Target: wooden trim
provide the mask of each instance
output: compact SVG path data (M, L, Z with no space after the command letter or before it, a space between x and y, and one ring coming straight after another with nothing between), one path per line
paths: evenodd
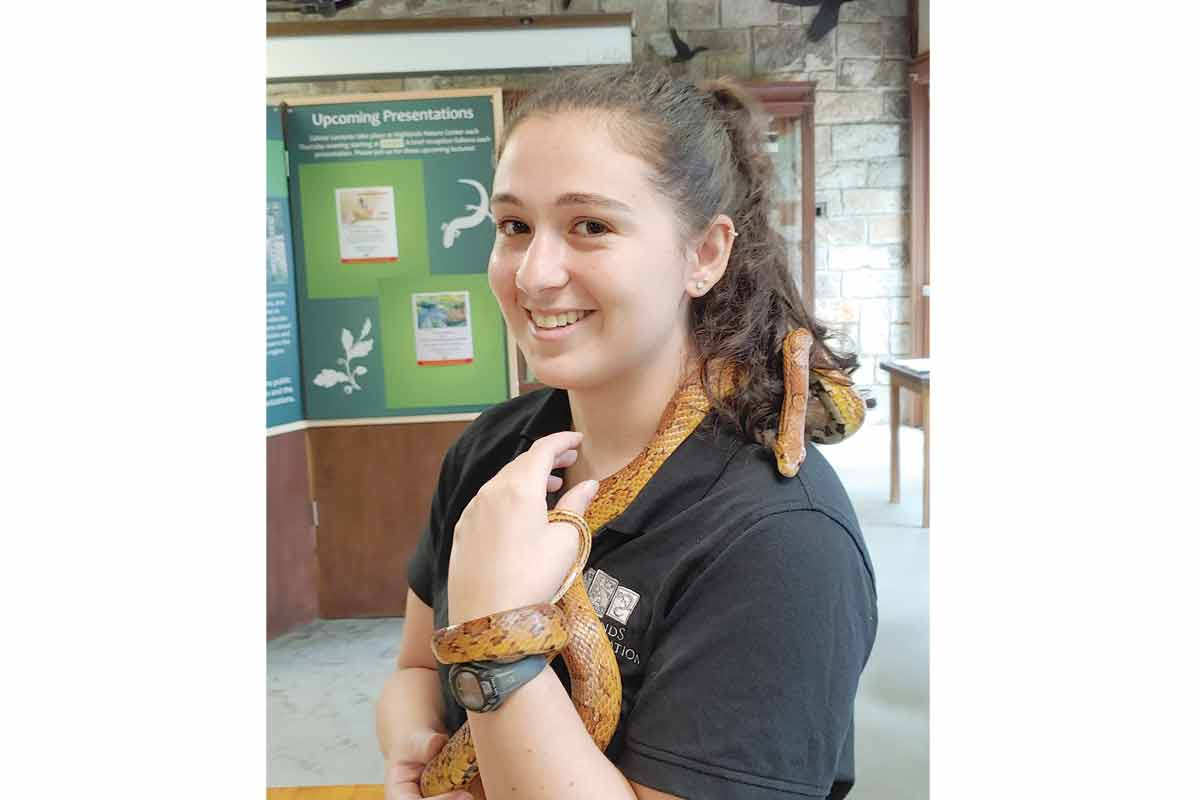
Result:
M755 81L742 84L747 88L752 90L761 102L780 101L805 102L811 104L814 100L815 82L807 81Z
M266 635L269 640L316 619L318 615L318 566L316 556L316 537L311 510L311 460L305 431L294 431L289 434L270 438L265 442L266 470L266 518L267 596Z
M929 52L912 60L909 73L911 110L910 117L910 225L909 258L912 356L927 357L931 354L929 299L922 294L922 287L930 284L929 245L929 163L930 159L929 136ZM907 422L911 425L925 425L928 419L927 398L919 394L908 408Z
M268 22L266 28L267 37L313 36L411 32L435 32L455 30L490 30L530 28L551 29L590 27L633 27L633 12L603 14L451 17L413 17L375 20L337 20L322 22Z
M781 119L797 119L807 110L811 108L811 104L796 102L769 102L763 104L765 110L774 117Z
M383 102L399 100L430 99L454 97L477 97L493 93L499 98L501 87L481 87L477 88L435 90L421 90L394 92L309 96L281 99L278 105L298 106L368 102Z
M765 112L778 119L798 119L815 104L815 82L748 82L740 85L750 91L762 106Z
M931 444L930 432L931 424L930 404L929 400L930 388L926 385L920 395L920 401L922 413L923 443L923 462L922 511L922 527L928 529L930 525L930 478Z
M792 121L800 127L802 176L800 208L803 252L800 287L803 302L811 313L815 308L815 152L814 129L815 81L771 81L767 82L749 82L740 84L748 89L762 106L764 111L776 119ZM785 217L790 216L789 209L784 209Z
M910 219L910 274L912 290L912 355L920 357L929 356L929 299L922 294L922 287L930 283L929 249L929 58L927 54L913 61L910 77L911 112L910 117L911 146L910 167L911 214Z
M924 85L928 85L930 80L930 70L929 63L930 55L928 51L911 59L909 73L910 80Z
M521 395L521 381L519 352L515 338L508 330L506 324L505 331L507 364L509 381L508 386L508 395L510 399ZM506 100L503 89L493 94L493 114L496 121L493 142L493 172L499 157L499 148L500 138L504 134L506 121Z
M815 82L788 81L790 82L747 82L738 84L748 90L762 106L764 111L774 117L782 119L794 119L800 117L806 109L811 109L815 103ZM509 108L515 108L523 98L536 90L527 88L504 88L505 102Z
M815 169L816 165L815 147L814 113L811 105L800 117L802 152L802 234L804 241L804 253L801 278L802 300L810 313L815 313Z
M908 26L910 50L910 58L914 58L918 55L920 23L919 6L918 0L909 0L908 5Z
M545 384L537 381L526 381L526 375L528 370L528 366L523 354L518 350L518 368L519 372L518 395L524 395L543 388L547 388Z
M305 429L307 423L303 420L299 420L294 422L268 427L266 431L266 437L270 437Z
M425 423L471 421L477 418L483 412L458 412L452 413L406 416L397 416L374 418L358 418L338 420L307 420L306 429L312 429L339 427L359 427L382 426L411 423Z
M267 438L300 430L309 430L332 427L350 427L390 425L408 423L433 422L448 422L471 421L477 418L481 412L450 412L439 414L337 419L339 420L305 420L269 429L266 434Z

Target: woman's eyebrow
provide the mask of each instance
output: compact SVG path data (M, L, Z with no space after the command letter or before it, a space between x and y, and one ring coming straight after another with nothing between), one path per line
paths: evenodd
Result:
M584 205L590 205L608 208L630 214L634 214L634 209L622 202L599 194L589 193L572 192L560 195L555 202L555 206ZM510 193L502 192L494 195L490 201L492 205L506 203L520 207L524 205L518 197Z

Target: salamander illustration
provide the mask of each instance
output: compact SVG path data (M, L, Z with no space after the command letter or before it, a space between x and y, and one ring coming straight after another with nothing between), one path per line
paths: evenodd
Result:
M458 179L458 182L471 186L478 191L480 199L478 205L467 204L464 208L472 214L452 219L449 223L442 223L443 239L443 247L449 249L463 231L478 226L486 219L494 219L489 208L489 198L486 190L479 182L469 179Z

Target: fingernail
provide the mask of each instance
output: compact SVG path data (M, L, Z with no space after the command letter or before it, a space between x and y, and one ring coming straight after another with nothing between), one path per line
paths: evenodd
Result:
M586 491L591 494L595 494L599 486L599 482L593 479L588 479L590 480L585 481Z

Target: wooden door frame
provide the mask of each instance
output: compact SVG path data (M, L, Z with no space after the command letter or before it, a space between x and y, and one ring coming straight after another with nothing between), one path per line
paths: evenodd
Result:
M930 95L929 51L910 61L910 209L909 268L911 293L910 304L911 355L915 357L929 357L931 353L929 299L922 289L930 284L929 243L929 208L930 132L929 127ZM926 400L915 397L903 417L906 424L917 427L924 427Z
M929 54L925 53L913 60L910 70L911 122L910 189L911 193L910 240L910 272L912 292L912 355L919 357L930 356L929 299L921 290L930 283L929 250L929 166L930 162L929 101Z

